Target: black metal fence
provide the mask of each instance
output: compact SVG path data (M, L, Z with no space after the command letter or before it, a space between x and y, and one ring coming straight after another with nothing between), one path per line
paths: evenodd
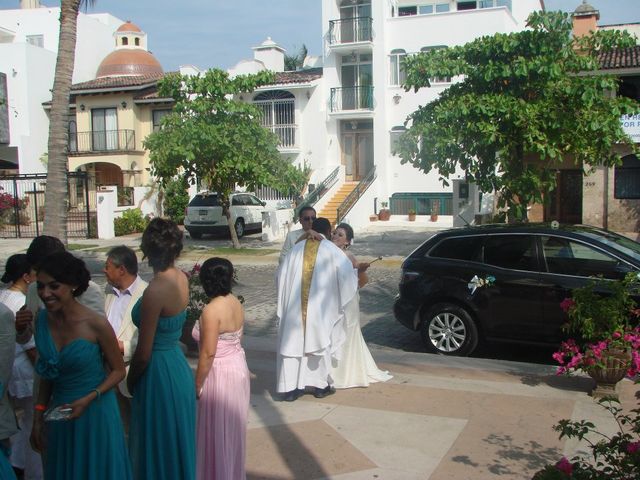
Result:
M43 234L43 223L47 208L45 204L46 174L0 175L0 238L31 238ZM95 208L96 202L96 192L94 183L85 172L71 172L68 174L69 198L67 218L68 238L90 238L97 236L97 220ZM64 208L60 204L50 208Z

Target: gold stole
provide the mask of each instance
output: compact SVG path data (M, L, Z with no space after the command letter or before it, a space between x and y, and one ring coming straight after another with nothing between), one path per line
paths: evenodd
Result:
M317 253L321 242L308 239L305 244L303 260L302 283L301 289L302 313L302 321L303 331L306 331L306 327L307 309L312 278L317 256Z

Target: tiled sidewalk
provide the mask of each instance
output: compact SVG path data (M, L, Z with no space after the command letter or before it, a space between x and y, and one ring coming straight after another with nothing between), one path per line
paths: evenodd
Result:
M246 337L244 343L253 377L248 438L247 473L249 479L400 479L404 480L419 479L528 479L546 463L554 463L563 455L571 455L582 446L560 440L551 427L562 418L587 418L609 431L615 426L588 394L591 384L589 378L557 377L552 367L504 361L460 358L455 359L386 350L372 350L380 367L389 370L395 377L388 382L357 389L340 390L321 401L307 395L292 403L281 402L274 392L275 374L275 338ZM620 397L627 408L634 408L638 401L633 396L637 388L630 381L623 381Z

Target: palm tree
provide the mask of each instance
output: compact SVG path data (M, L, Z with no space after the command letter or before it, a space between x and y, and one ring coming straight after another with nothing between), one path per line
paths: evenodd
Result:
M67 176L68 172L68 143L69 99L75 60L75 51L77 31L77 18L81 5L93 5L94 0L61 0L59 41L52 94L48 146L47 185L45 196L46 213L44 221L44 230L46 234L57 237L67 244L67 220L69 197Z

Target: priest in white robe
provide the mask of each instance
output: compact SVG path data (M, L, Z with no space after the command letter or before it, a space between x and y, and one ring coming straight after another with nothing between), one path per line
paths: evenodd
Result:
M284 394L284 400L293 401L304 393L306 388L310 388L317 399L333 393L331 371L332 359L338 359L340 348L345 339L344 316L345 307L357 293L357 276L347 256L329 240L306 239L296 244L284 261L279 279L277 315L278 319L277 391ZM327 219L319 218L313 224L313 230L322 234L327 238L332 227Z

